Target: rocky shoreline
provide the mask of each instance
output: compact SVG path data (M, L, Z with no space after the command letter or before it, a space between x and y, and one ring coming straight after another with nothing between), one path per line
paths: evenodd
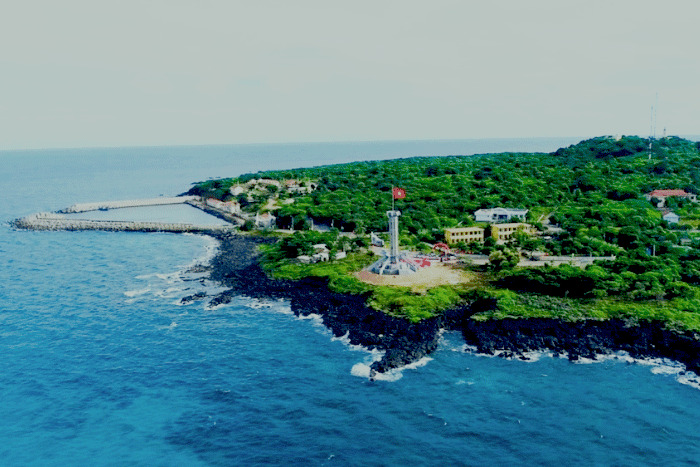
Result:
M275 240L265 238L230 234L215 234L220 243L218 252L211 261L210 278L230 288L212 299L211 305L227 303L239 295L258 298L289 299L293 313L299 315L317 314L336 337L346 336L352 344L385 351L383 358L372 364L370 376L415 362L437 348L441 329L460 331L467 344L474 346L479 352L491 354L501 351L500 355L524 358L524 352L549 350L575 360L583 357L595 359L597 355L625 351L635 358L668 358L685 364L688 370L700 374L700 335L692 332L679 333L668 330L659 322L643 322L633 325L621 320L565 322L553 319L510 319L483 321L471 319L472 315L496 305L491 299L480 300L449 310L440 316L424 320L417 324L373 310L365 304L365 297L336 293L329 290L325 278L308 278L298 281L276 280L269 278L257 262L256 245Z

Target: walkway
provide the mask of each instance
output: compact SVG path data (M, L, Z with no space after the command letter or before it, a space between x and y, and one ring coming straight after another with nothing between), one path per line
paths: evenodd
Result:
M183 196L179 197L163 197L146 199L115 201L104 201L100 202L75 204L59 212L62 213L79 213L100 210L116 209L123 208L152 206L163 205L182 204L200 199L196 196Z

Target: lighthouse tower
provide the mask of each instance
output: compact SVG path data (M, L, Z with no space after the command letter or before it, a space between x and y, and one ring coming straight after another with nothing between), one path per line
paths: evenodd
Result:
M387 212L389 229L390 243L390 252L389 256L393 263L397 263L399 255L398 239L399 239L398 220L401 215L401 212L397 210L391 210Z
M390 247L388 252L384 249L382 258L374 263L369 268L370 271L381 275L395 275L412 274L418 270L418 265L404 252L400 252L399 247L399 232L398 225L401 212L393 209L386 212L389 222L389 227Z

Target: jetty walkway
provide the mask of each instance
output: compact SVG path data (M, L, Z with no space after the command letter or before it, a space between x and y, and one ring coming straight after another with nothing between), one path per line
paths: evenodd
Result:
M57 212L66 214L71 213L80 213L99 210L120 209L118 208L140 207L164 205L183 204L190 202L196 201L200 198L196 196L182 196L178 197L160 197L156 198L132 200L114 201L107 201L75 204L65 209Z

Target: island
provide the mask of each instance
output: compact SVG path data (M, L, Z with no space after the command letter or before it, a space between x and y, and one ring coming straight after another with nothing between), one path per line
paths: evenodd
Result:
M653 139L625 136L593 138L548 154L515 153L397 159L258 173L197 183L186 193L223 203L238 216L242 231L255 231L258 236L222 235L221 254L214 259L213 277L233 288L214 300L216 304L236 294L289 298L296 313L317 313L336 336L347 335L351 342L387 351L372 369L382 371L409 363L436 349L441 329L461 330L466 342L482 352L524 357L526 351L549 350L572 359L625 350L635 357L660 357L681 361L691 371L700 372L700 209L696 197L700 183L700 144L676 137ZM435 272L424 281L388 276L371 278L366 270L388 238L386 212L392 210L392 201L401 213L400 244L417 261L431 264L423 269L445 268L454 273L451 279ZM393 188L403 188L405 198L393 200ZM260 219L274 220L274 224L261 224Z
M700 374L700 209L700 144L677 137L651 138L626 136L593 138L551 153L515 153L409 158L268 171L194 183L181 199L237 226L216 229L170 226L170 230L196 231L219 238L220 248L209 267L211 278L229 289L210 299L213 307L240 295L288 300L295 314L317 314L334 335L385 353L372 366L373 375L414 362L436 349L442 330L458 330L479 352L526 359L526 352L548 350L571 359L623 351L640 358L655 357L680 361L690 371ZM53 214L15 223L22 228L62 227ZM205 298L200 295L182 298L186 302Z

